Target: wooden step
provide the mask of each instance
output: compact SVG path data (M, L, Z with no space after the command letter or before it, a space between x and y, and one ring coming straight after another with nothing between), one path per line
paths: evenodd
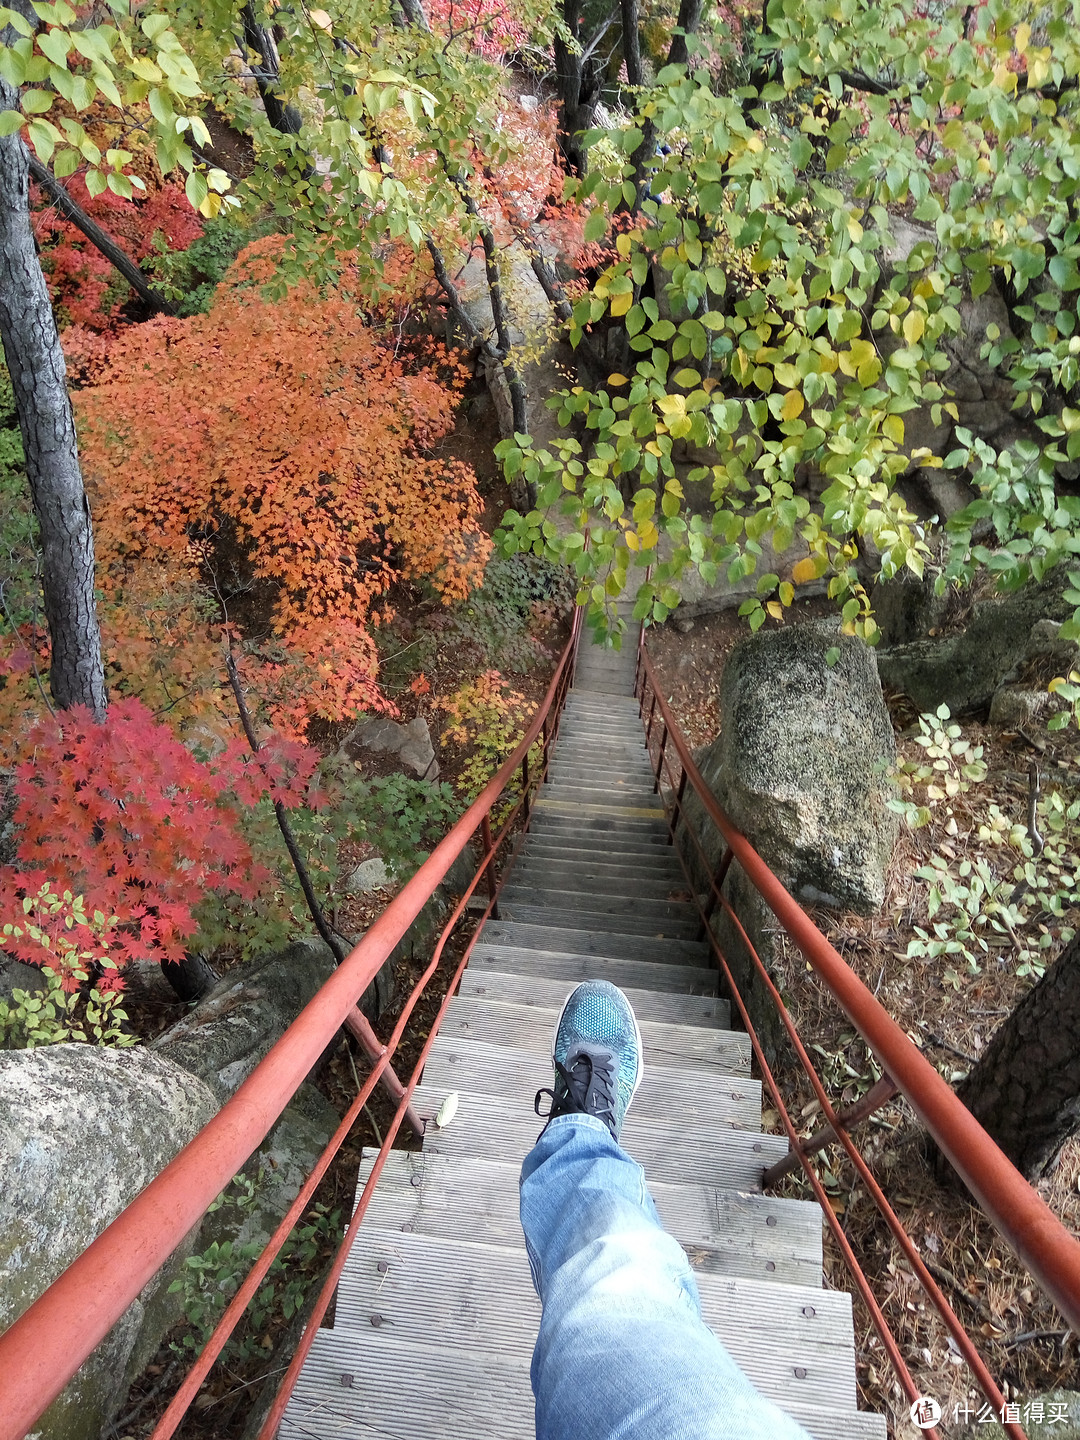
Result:
M814 1203L702 1186L665 1184L649 1180L649 1188L664 1228L682 1244L695 1270L820 1288L822 1271L822 1229L820 1208ZM519 1165L471 1158L392 1150L369 1205L364 1224L437 1236L497 1244L521 1244L519 1216ZM376 1152L368 1151L360 1171L357 1196L368 1177Z
M662 1055L661 1061L646 1059L641 1085L633 1103L633 1112L653 1124L671 1123L677 1115L679 1123L711 1133L716 1129L761 1130L761 1086L744 1071L695 1064L693 1060ZM535 1113L533 1102L539 1088L551 1088L554 1081L551 1049L556 1011L537 1023L542 1026L535 1040L517 1045L497 1043L481 1038L446 1034L444 1025L428 1057L423 1076L425 1085L450 1091L458 1089L517 1102L526 1114ZM695 1028L703 1036L725 1036L733 1032ZM543 1014L531 1009L529 1015Z
M576 833L560 824L553 826L542 821L525 833L522 843L523 851L539 853L563 853L573 857L582 855L622 862L624 857L633 856L650 865L667 857L677 859L675 850L670 841L670 832L666 831L639 836L625 836L606 832L599 843L595 832Z
M611 806L621 810L629 809L638 816L644 811L664 815L663 801L651 786L598 786L562 780L550 780L539 788L538 799L565 803L580 808L587 806L589 813L594 813L594 807L598 807L597 813L605 813Z
M656 921L655 930L666 930L669 921L688 926L691 939L700 926L699 912L688 902L641 896L637 898L612 894L605 889L579 890L543 888L527 884L515 874L509 880L500 895L500 906L506 908L507 918L512 918L511 908L524 905L547 910L557 919L563 919L567 911L587 911L594 915Z
M607 797L587 802L553 793L551 787L542 786L533 803L533 813L536 818L566 817L576 822L595 820L617 822L617 828L626 828L633 832L650 827L661 826L666 829L662 800L651 793L647 801L622 804L617 797Z
M534 1405L526 1362L497 1354L466 1352L428 1344L407 1344L370 1326L366 1331L320 1329L279 1431L281 1440L434 1440L535 1440ZM843 1412L810 1419L806 1424L814 1440L886 1440L885 1422L877 1416Z
M639 934L602 930L592 930L501 920L487 922L483 932L485 942L585 956L602 956L613 959L633 959L710 967L711 951L707 943L682 939L646 937Z
M459 995L524 1006L553 1015L560 1011L574 984L565 980L474 968L470 962L462 978ZM730 1009L728 1002L712 995L675 994L624 985L623 989L640 1022L647 1021L728 1029Z
M680 874L652 879L646 872L619 872L607 866L600 874L596 868L578 873L571 867L544 859L527 859L514 865L507 882L516 890L558 890L561 895L605 893L609 897L637 898L672 903L683 903L687 901L686 882Z
M532 1007L460 994L451 1000L439 1034L439 1039L471 1039L531 1052L543 1058L545 1075L549 1065L555 1011L547 1015ZM644 1047L644 1064L705 1071L712 1075L750 1075L751 1046L745 1032L642 1020L638 1022Z
M595 876L599 879L651 879L657 884L685 883L682 867L672 847L654 848L648 853L607 852L597 848L582 850L572 854L564 847L557 845L546 847L553 853L545 853L544 843L525 839L511 874L527 866L561 874L565 879Z
M530 828L538 833L542 831L587 836L591 839L607 834L638 840L643 836L652 836L666 843L668 828L662 812L628 806L583 806L570 801L557 801L541 797L534 803Z
M532 906L520 900L508 901L504 904L500 899L500 916L507 921L536 926L544 926L550 921L557 925L564 925L569 921L593 931L611 930L618 933L658 939L673 938L692 940L701 932L701 926L695 911L692 918L660 917L631 913L612 914L604 910L584 909L568 904L559 910L547 905Z
M577 951L557 951L516 946L491 939L493 922L489 922L471 956L467 973L508 972L525 977L541 977L569 985L591 978L605 978L618 985L645 987L662 995L679 994L714 996L718 987L718 973L714 968L680 963L657 963L639 959L624 959L593 954L583 955Z
M349 1327L360 1331L386 1327L400 1343L435 1343L466 1354L489 1353L516 1357L526 1365L531 1357L540 1318L540 1303L533 1288L524 1246L502 1246L362 1226L338 1285L338 1311L349 1316ZM700 1272L697 1277L703 1317L760 1392L798 1417L855 1412L854 1345L850 1297L844 1293Z
M623 1138L627 1149L653 1179L673 1183L689 1183L760 1192L762 1172L787 1154L787 1141L777 1136L739 1130L717 1124L695 1132L682 1131L670 1122L655 1124L629 1109ZM442 1130L429 1125L424 1138L424 1151L493 1159L519 1164L534 1144L544 1121L516 1102L460 1089L458 1108L452 1123ZM426 1119L436 1116L449 1091L446 1087L423 1084L414 1093L418 1113Z

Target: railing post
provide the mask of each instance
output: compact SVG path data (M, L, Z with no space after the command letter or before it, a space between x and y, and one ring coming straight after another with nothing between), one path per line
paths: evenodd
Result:
M657 696L655 689L654 689L650 706L648 720L646 726L646 740L647 748L651 740L651 731L656 708Z
M344 1027L357 1041L366 1058L374 1065L386 1052L386 1047L378 1038L370 1024L359 1008L355 1007L345 1020ZM397 1107L405 1093L405 1088L392 1066L388 1064L378 1082ZM406 1108L404 1118L418 1138L422 1138L425 1132L425 1124L411 1103Z
M530 818L529 770L528 757L528 751L522 761L522 814L526 828Z
M713 877L712 884L703 909L703 916L706 924L711 917L717 902L717 898L725 879L733 857L731 849L726 844Z
M687 771L683 769L677 791L670 828L669 843L674 846L677 826L681 817L682 807L687 778Z
M484 868L486 872L489 897L491 904L491 918L498 920L499 916L497 900L497 881L495 873L495 861L489 813L485 813L482 819L481 826L482 842L484 850Z
M661 790L663 767L666 746L669 732L665 722L663 728L656 767L656 777L654 787L654 792L659 794Z

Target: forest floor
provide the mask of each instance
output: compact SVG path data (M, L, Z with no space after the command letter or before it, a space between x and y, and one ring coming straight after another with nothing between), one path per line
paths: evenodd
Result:
M987 839L1002 823L1026 823L1030 761L1039 763L1043 797L1058 791L1066 806L1080 797L1080 737L1076 730L1008 732L964 719L960 734L986 762L987 776L948 803L932 806L932 823L915 831L902 824L883 909L870 918L818 909L812 913L855 972L951 1084L962 1078L1036 977L1018 974L1014 938L976 920L972 933L986 938L987 951L971 940L971 958L948 953L932 959L908 955L917 927L929 932L929 883L915 874L937 854L955 885L967 887L979 862L1011 884L1017 852ZM886 1104L856 1133L864 1154L930 1271L1007 1393L1006 1399L1024 1402L1059 1387L1080 1389L1080 1342L964 1191L941 1187L931 1169L923 1130L905 1102ZM955 1345L848 1160L835 1146L825 1150L819 1174L919 1386L942 1405L944 1435L967 1435L983 1402ZM733 612L696 620L684 634L670 622L649 637L665 696L695 748L709 743L720 732L719 683L726 657L748 630ZM880 1074L850 1023L812 975L802 958L781 936L777 970L785 1002L815 1057L831 1098L849 1105L867 1091ZM863 1407L886 1412L896 1436L917 1436L867 1312L856 1295L858 1374ZM1051 1175L1037 1183L1039 1192L1072 1232L1080 1231L1080 1140L1066 1144ZM817 1130L819 1105L794 1056L777 1073L787 1106L805 1136ZM901 761L925 760L915 711L903 696L886 694ZM1052 961L1069 932L1034 906L1021 940L1037 942L1040 927L1054 932L1043 958ZM834 1240L826 1231L826 1282L850 1292L853 1287ZM1076 873L1075 829L1059 853L1045 852L1038 864ZM813 1198L807 1182L788 1180L788 1193ZM809 601L802 618L813 618L825 603ZM769 1110L766 1127L782 1130L776 1110ZM1063 917L1075 921L1075 900Z

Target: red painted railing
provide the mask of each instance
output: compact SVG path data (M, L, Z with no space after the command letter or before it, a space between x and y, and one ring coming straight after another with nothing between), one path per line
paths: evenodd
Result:
M543 781L572 675L583 613L575 611L571 634L543 701L516 750L254 1071L209 1123L0 1337L0 1440L21 1440L258 1147L332 1039L355 1015L357 1002L460 854L476 834L481 844L480 866L441 933L430 962L405 1003L393 1031L334 1136L153 1432L154 1440L172 1435L287 1237L309 1205L314 1191L372 1092L386 1072L418 1000L430 982L475 890L484 882L489 897L479 925L497 910L496 864L529 811L531 792ZM425 1045L400 1098L373 1169L274 1406L260 1432L260 1440L272 1437L325 1310L392 1144L408 1112L423 1066L476 939L473 935L456 966ZM492 811L502 802L509 807L492 837Z
M935 1069L868 990L727 817L703 779L663 694L645 647L642 634L635 684L659 793L664 800L674 847L702 917L702 926L750 1038L760 1072L793 1147L788 1159L765 1174L766 1183L801 1165L896 1374L912 1403L921 1397L890 1327L810 1160L825 1144L840 1142L925 1291L942 1318L987 1400L1002 1417L1005 1399L974 1344L923 1261L849 1132L859 1121L898 1092L902 1093L986 1214L1075 1330L1080 1329L1080 1245L991 1139ZM722 888L732 862L736 862L872 1051L884 1074L860 1105L837 1112L777 988ZM724 911L745 946L759 980L778 1011L789 1040L818 1100L827 1128L811 1143L799 1138L745 1004L709 923L718 906ZM688 788L724 842L718 864L709 859L697 829L684 819ZM1012 1440L1026 1440L1022 1426L1008 1419L1003 1427ZM700 876L708 876L703 896Z

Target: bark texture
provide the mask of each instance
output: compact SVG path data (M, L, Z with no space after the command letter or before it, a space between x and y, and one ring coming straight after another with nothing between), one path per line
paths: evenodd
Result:
M106 692L94 593L94 552L91 519L80 470L74 421L66 384L65 363L31 228L28 199L28 154L18 133L0 139L0 335L12 381L25 453L26 470L42 539L44 604L52 648L50 687L58 708L86 704L99 720L106 714ZM18 92L0 76L0 109L18 108Z
M957 1090L961 1099L1026 1178L1033 1181L1050 1169L1063 1143L1080 1129L1080 938L1079 934L995 1033L986 1051Z
M117 270L148 306L158 313L175 314L175 307L149 285L143 272L131 258L72 198L66 189L34 154L28 152L28 162L31 176L43 189L64 216L80 230L83 234Z
M557 34L554 41L555 74L560 116L559 145L571 173L584 177L586 166L586 151L580 139L581 133L592 127L596 109L602 94L603 76L595 55L595 43L575 52ZM581 0L563 0L564 18L569 34L579 39L583 20Z

